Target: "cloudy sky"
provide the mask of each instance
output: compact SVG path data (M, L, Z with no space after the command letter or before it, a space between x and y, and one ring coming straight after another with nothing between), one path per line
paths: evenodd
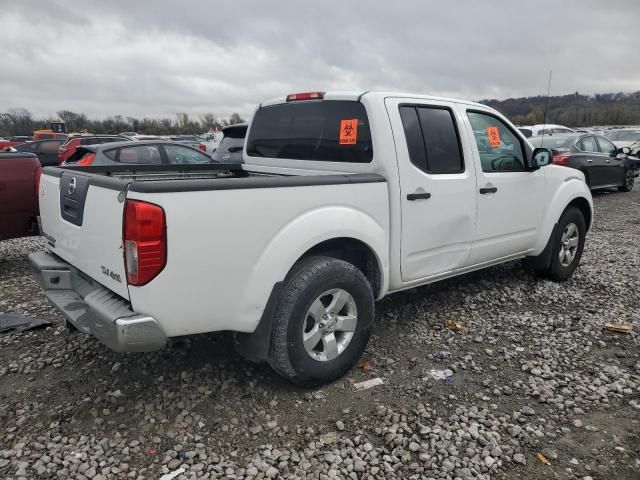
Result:
M534 95L545 92L548 70L553 70L552 95L577 91L584 93L640 90L640 0L511 1L503 0L288 1L88 0L76 1L0 0L0 111L23 106L38 116L47 116L63 109L84 112L93 118L116 114L139 116L172 116L180 110L194 114L210 111L226 116L235 111L248 116L259 101L297 91L324 90L397 90L478 99Z

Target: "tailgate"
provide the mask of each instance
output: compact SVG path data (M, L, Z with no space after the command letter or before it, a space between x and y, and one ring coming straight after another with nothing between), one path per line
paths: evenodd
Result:
M124 198L119 187L98 185L91 175L64 171L54 174L45 171L41 179L40 210L42 234L46 239L50 250L88 276L124 298L129 298L123 259L122 238Z

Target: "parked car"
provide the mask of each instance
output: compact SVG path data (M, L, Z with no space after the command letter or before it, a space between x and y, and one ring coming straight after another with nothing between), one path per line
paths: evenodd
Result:
M130 140L135 141L159 140L163 140L165 139L161 137L156 135L135 135L137 136L126 137Z
M32 136L13 136L8 138L9 141L17 142L21 143L30 142L34 140Z
M531 137L533 133L532 132L532 127L530 126L520 126L516 128L527 138Z
M15 146L26 142L26 140L17 139L16 137L11 137L7 138L0 138L0 149L7 147L15 147Z
M78 166L132 164L138 165L183 164L208 164L213 162L212 158L198 149L176 142L152 140L154 141L119 142L84 146L77 148L75 153L64 162L62 166Z
M572 129L561 125L549 124L537 124L527 128L531 130L531 137L543 135L571 134L577 133Z
M95 336L116 351L144 351L162 348L170 337L217 331L234 331L237 351L254 361L267 361L279 374L300 385L313 386L338 379L359 361L374 327L374 301L388 294L520 258L528 258L536 272L557 281L569 278L578 265L592 218L592 198L580 171L550 164L552 152L545 148L534 149L504 116L483 104L427 96L377 92L317 92L291 95L261 104L248 129L243 165L179 165L133 169L129 166L46 169L42 181L47 193L40 203L43 234L47 237L47 251L30 255L31 269L49 299L78 329Z
M38 200L39 182L42 168L37 156L32 153L14 152L16 153L0 153L0 240L5 239L38 234L37 218L38 214Z
M69 138L59 147L57 160L60 165L71 157L79 146L92 145L125 141L129 141L129 138L119 135L77 135Z
M570 167L579 170L584 174L586 182L590 189L596 189L616 187L621 191L627 192L632 190L635 178L640 167L640 160L633 157L628 156L629 150L618 149L614 144L603 136L588 134L574 134L576 135L556 136L552 137L542 136L529 138L529 142L535 147L543 146L551 149L553 153L553 164Z
M630 150L630 154L637 157L640 156L640 129L629 129L609 130L605 136L614 143L619 148L628 147Z
M219 162L226 163L243 163L243 149L248 126L247 122L241 124L231 125L223 128L223 137L212 156L213 159Z
M47 140L39 140L31 142L18 144L14 147L17 151L33 153L38 157L42 166L58 166L58 156L59 148L67 141L64 139L49 139Z

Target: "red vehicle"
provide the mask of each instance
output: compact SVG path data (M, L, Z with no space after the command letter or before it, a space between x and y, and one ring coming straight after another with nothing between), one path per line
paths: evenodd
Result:
M0 150L4 149L7 147L14 147L21 144L32 141L32 137L26 136L15 136L7 138L0 139Z
M31 153L16 152L12 153L0 153L0 240L38 234L37 218L39 210L38 203L39 182L42 169L37 156Z
M118 135L79 135L71 137L58 148L58 164L60 165L71 157L79 146L91 145L114 142L129 141L130 139L126 137Z

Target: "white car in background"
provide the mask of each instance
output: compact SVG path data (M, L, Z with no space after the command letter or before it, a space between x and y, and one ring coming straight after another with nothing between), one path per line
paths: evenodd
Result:
M640 155L640 128L628 128L626 129L617 129L608 131L605 136L614 143L617 148L621 148L628 147L630 150L630 155L636 156Z
M576 133L577 132L573 129L562 125L548 124L540 124L529 127L525 127L531 131L531 136L533 137L543 135L570 134Z

